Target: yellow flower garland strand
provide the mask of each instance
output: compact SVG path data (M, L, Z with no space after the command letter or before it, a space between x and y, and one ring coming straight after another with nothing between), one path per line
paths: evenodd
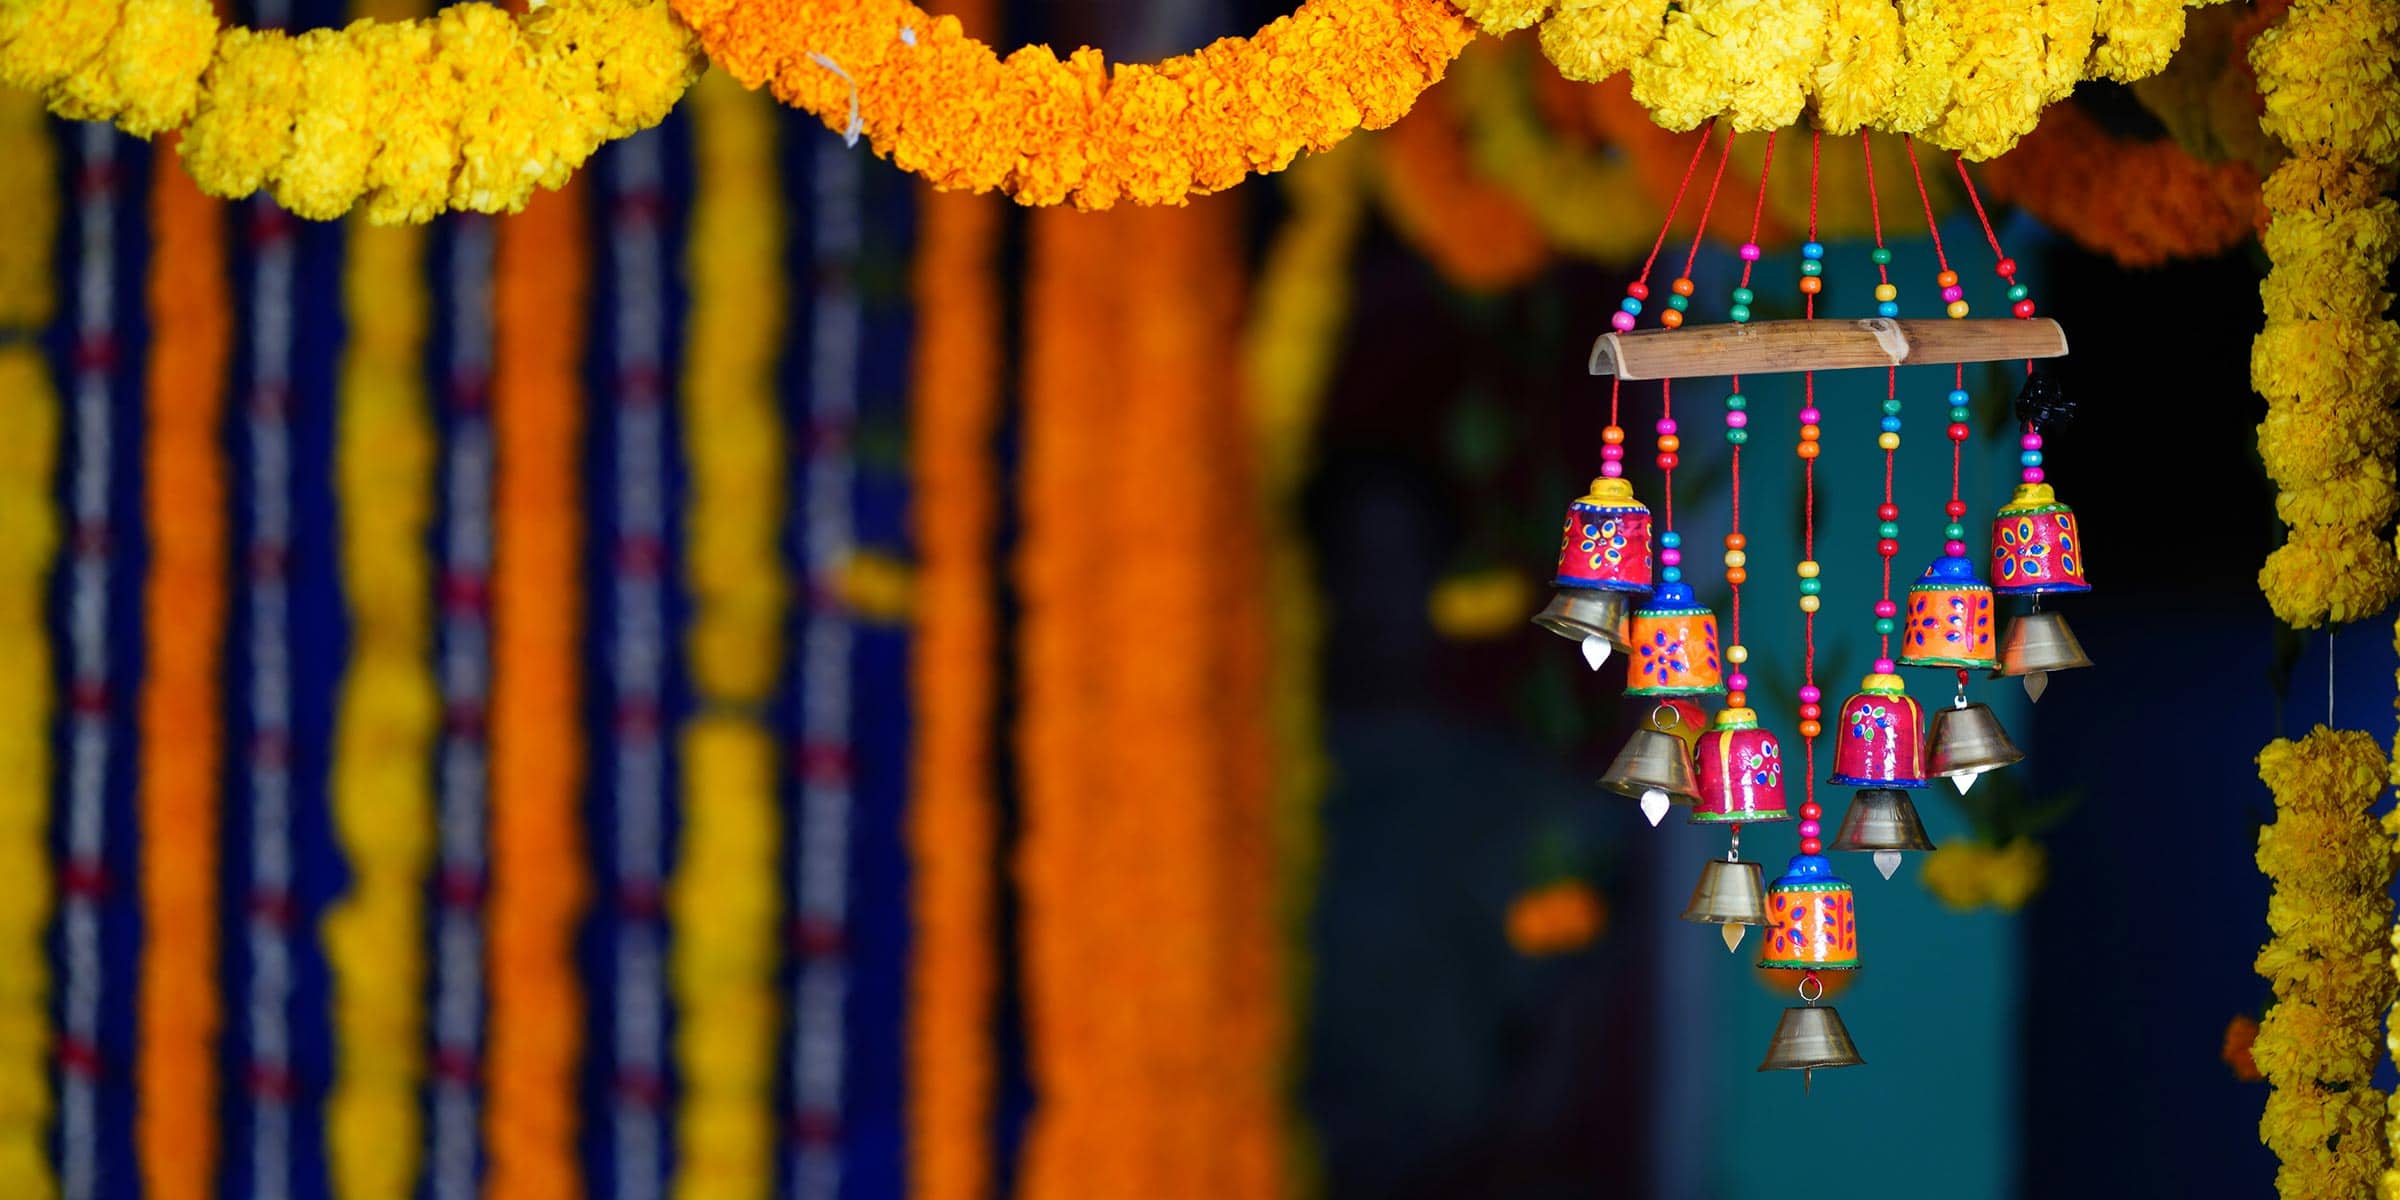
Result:
M147 512L152 550L145 596L146 671L141 697L140 816L144 944L140 970L137 1145L145 1194L165 1200L204 1200L213 1193L217 1145L216 1039L221 1016L217 974L217 882L222 738L219 672L226 623L228 550L225 461L218 442L232 332L221 205L201 194L177 164L161 159L152 181L153 266L148 291L153 337L147 373Z
M2387 891L2393 877L2395 840L2369 813L2383 790L2388 766L2373 734L2319 727L2298 743L2278 738L2258 756L2260 776L2274 794L2278 820L2260 831L2256 862L2274 884L2267 917L2272 936L2257 956L2256 970L2270 981L2275 999L2262 1021L2251 1052L2272 1087L2261 1120L2261 1137L2282 1161L2276 1183L2283 1200L2350 1200L2370 1194L2380 1177L2386 1197L2400 1180L2385 1172L2390 1159L2382 1134L2387 1097L2371 1085L2380 1050L2376 1033L2396 983L2382 960L2394 909Z
M788 587L779 560L785 440L777 415L774 372L784 332L783 227L775 164L775 111L768 101L714 72L701 81L694 98L695 192L688 266L692 304L683 405L690 470L687 573L695 608L687 645L699 710L683 728L684 808L681 855L671 889L673 984L680 1017L677 1046L683 1086L675 1195L689 1200L763 1198L773 1189L776 1135L771 1096L778 1026L779 806L775 743L761 712L782 667L781 630Z
M672 108L702 67L691 35L660 0L562 0L515 17L490 4L459 4L414 21L371 21L295 35L220 25L208 0L11 0L0 8L0 84L41 92L61 115L110 121L141 137L182 128L185 164L206 193L235 198L267 187L282 206L303 217L330 220L361 204L375 223L423 221L448 209L519 212L537 186L556 189L601 145L657 123Z
M334 821L351 872L351 889L324 918L323 938L331 975L337 1070L326 1104L327 1153L336 1196L406 1200L419 1177L423 1150L419 1091L424 1079L425 881L432 854L433 812L431 761L441 713L432 660L431 565L425 538L432 519L435 442L424 359L430 307L424 276L425 236L417 227L376 228L360 222L349 233L343 295L350 333L340 368L336 445L344 591L350 602L351 647L338 705L331 784ZM366 17L403 16L422 7L421 0L366 0L357 10Z
M0 895L0 1174L37 1200L57 1192L46 1144L55 1100L50 1082L50 978L44 944L52 909L48 828L50 815L52 686L44 594L58 544L59 522L52 492L61 423L57 393L37 337L55 315L51 263L58 218L54 146L37 99L23 94L0 95L0 209L11 216L0 236L0 427L10 431L0 442L0 715L0 876L11 883Z

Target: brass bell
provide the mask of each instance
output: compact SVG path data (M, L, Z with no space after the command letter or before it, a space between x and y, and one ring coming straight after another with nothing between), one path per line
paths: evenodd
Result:
M1555 589L1549 604L1532 619L1535 625L1581 644L1588 664L1597 671L1612 650L1629 650L1628 629L1634 592L1580 587Z
M1936 711L1928 723L1928 770L1931 775L1949 778L1963 796L1982 773L2020 762L2026 755L2012 743L1988 705L1964 702L1963 698L1952 707Z
M1737 948L1748 926L1765 924L1767 920L1763 871L1760 864L1729 859L1708 859L1682 915L1686 921L1721 924L1729 953Z
M1900 863L1902 852L1935 850L1909 795L1898 789L1878 788L1857 791L1831 847L1834 851L1873 852L1875 866L1886 880L1890 879Z
M1644 814L1654 827L1661 821L1671 803L1693 803L1698 795L1698 782L1684 742L1671 734L1649 728L1637 729L1600 780L1600 786L1618 794L1639 799Z
M2017 616L2005 632L1999 653L2000 666L1991 677L2022 677L2028 697L2037 702L2046 688L2048 672L2092 666L2091 662L2061 615L2036 609Z
M1786 1007L1759 1071L1794 1070L1804 1071L1804 1089L1813 1085L1813 1070L1865 1065L1835 1008L1812 1005Z

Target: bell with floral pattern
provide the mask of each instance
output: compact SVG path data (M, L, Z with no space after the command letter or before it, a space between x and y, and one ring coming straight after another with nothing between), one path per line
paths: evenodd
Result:
M1656 696L1721 694L1725 689L1716 615L1696 600L1689 586L1678 581L1660 584L1650 602L1631 616L1627 695Z
M1856 916L1852 888L1833 872L1830 861L1821 855L1801 854L1790 858L1785 873L1770 884L1767 894L1768 935L1758 966L1765 969L1846 970L1858 967Z
M1844 703L1836 725L1828 731L1836 740L1835 767L1829 781L1837 785L1862 788L1921 788L1926 786L1921 739L1921 713L1917 702L1906 694L1901 678L1891 672L1891 660L1877 660L1877 673L1866 676L1859 691Z
M2080 526L2071 508L2056 500L2052 486L2044 482L2019 483L2009 504L1998 511L1992 527L1993 590L2001 595L2017 596L2088 592Z
M1778 821L1789 819L1784 796L1783 763L1776 737L1758 724L1756 711L1746 707L1728 707L1717 714L1709 729L1699 738L1696 756L1699 788L1691 819L1695 823Z
M1533 620L1536 625L1582 644L1588 664L1596 671L1613 649L1630 650L1628 615L1634 601L1652 590L1653 576L1649 511L1634 497L1629 483L1621 477L1593 479L1588 493L1571 504L1566 517L1552 601Z
M1901 663L1909 666L1989 669L1998 667L1993 589L1976 576L1973 562L1959 554L1936 558L1909 591L1905 623L1901 630Z

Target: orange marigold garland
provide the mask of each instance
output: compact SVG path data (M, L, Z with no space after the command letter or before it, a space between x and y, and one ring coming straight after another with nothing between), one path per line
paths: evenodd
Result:
M485 1131L490 1157L487 1195L503 1200L545 1200L577 1194L575 1078L583 1019L571 943L588 888L580 832L578 596L580 356L584 332L585 216L579 181L537 198L520 215L498 225L493 405L498 459L492 599L495 641L493 662L489 1042Z
M1530 212L1509 192L1479 176L1466 150L1464 127L1445 91L1433 91L1422 97L1411 114L1374 141L1384 211L1396 232L1453 284L1468 291L1495 292L1518 287L1536 274L1550 259L1550 245Z
M912 1193L924 1200L980 1200L992 1192L989 1122L996 1074L992 1038L996 968L994 747L991 732L995 702L994 520L1001 504L992 442L1000 413L1001 305L996 270L1003 209L990 197L942 193L919 188L920 220L913 276L916 330L911 400L912 525L918 556L910 670L915 722L907 828L914 919L908 1014L909 1174ZM958 19L981 26L991 20L990 3L953 4Z
M1230 38L1155 65L1119 64L1112 72L1099 51L1083 48L1061 62L1045 47L1025 47L1003 58L965 34L956 17L932 17L906 0L675 0L674 9L697 31L712 60L748 86L769 85L781 100L819 115L831 127L863 136L901 167L947 189L1002 190L1026 204L1106 208L1122 201L1155 205L1230 187L1253 173L1280 170L1302 151L1328 149L1359 128L1382 128L1399 119L1475 34L1468 20L1445 0L1309 0L1248 38Z
M2080 244L2128 267L2153 267L2170 260L2219 254L2249 238L2260 220L2259 175L2252 166L2238 161L2203 162L2170 140L2136 140L2114 136L2075 104L2050 107L2038 127L2012 151L1988 164L1983 173L1993 197L2014 202Z

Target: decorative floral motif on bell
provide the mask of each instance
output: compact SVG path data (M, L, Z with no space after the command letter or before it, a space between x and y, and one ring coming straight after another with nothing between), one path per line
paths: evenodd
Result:
M1786 872L1769 886L1767 894L1768 933L1758 967L1775 969L1840 970L1858 967L1856 915L1852 887L1834 873L1829 861L1821 855L1797 855L1789 860Z
M1680 582L1661 583L1648 603L1631 617L1627 695L1642 696L1719 694L1725 691L1716 616L1713 611L1697 603L1689 586Z
M1836 741L1835 766L1830 783L1852 787L1923 788L1926 784L1923 766L1920 708L1905 692L1902 680L1895 674L1881 673L1866 675L1859 691L1844 703L1834 734Z
M1643 593L1651 592L1654 578L1649 511L1634 496L1630 485L1623 477L1593 479L1588 493L1571 504L1567 512L1555 585L1562 588L1584 588Z
M1997 666L1994 591L1975 574L1974 564L1963 556L1947 555L1935 559L1909 591L1900 661L1909 666L1991 669Z
M1744 706L1721 710L1698 742L1696 758L1699 788L1691 819L1695 823L1777 821L1789 819L1784 796L1784 765L1776 737L1758 724L1755 711Z
M1992 544L1994 590L2002 596L2084 592L2091 590L2085 577L2082 530L2071 507L2057 501L2048 483L2023 483L2017 487L2009 504L1998 511L1994 521Z

